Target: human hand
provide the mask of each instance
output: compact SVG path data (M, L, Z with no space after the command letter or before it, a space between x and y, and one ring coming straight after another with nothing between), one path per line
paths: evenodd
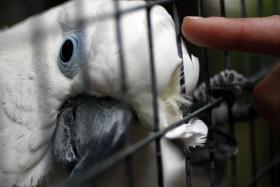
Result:
M230 18L212 17L208 18L190 17L186 17L183 22L182 28L182 32L185 38L191 42L199 46L204 47L221 50L236 50L246 52L257 52L271 55L276 57L280 57L280 16L270 16L272 17L256 18L236 18L234 19ZM254 88L253 95L256 103L259 107L260 111L267 121L274 125L280 131L280 120L280 64L274 68L270 74L265 78Z

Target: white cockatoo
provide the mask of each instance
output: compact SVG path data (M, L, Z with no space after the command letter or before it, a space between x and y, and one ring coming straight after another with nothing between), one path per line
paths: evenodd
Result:
M32 17L8 29L1 31L0 36L0 105L0 187L21 186L36 186L43 177L48 175L53 168L53 139L56 129L57 115L61 106L68 98L81 94L86 94L98 97L109 97L122 100L133 108L139 121L140 125L151 131L153 124L153 112L148 41L147 19L146 10L140 9L121 15L121 31L123 47L122 51L118 47L116 31L116 20L110 16L115 10L113 2L108 0L80 0L70 2L54 8L40 15ZM179 83L180 59L178 55L175 33L175 27L171 16L160 6L154 6L151 11L151 18L157 83L160 129L182 118L180 108L183 103L189 105L190 101L187 96L190 96L197 83L199 74L199 67L198 60L194 57L190 58L184 45L182 45L185 77L186 96L181 96ZM188 123L168 133L163 141L176 138L181 139L189 146L194 146L204 144L207 133L207 128L203 122L197 119L193 119ZM126 67L127 91L124 99L120 87L121 83L119 58L120 52L123 53ZM121 11L145 5L145 1L119 1ZM164 160L174 153L170 152L166 154L163 147L163 154ZM170 161L169 166L173 167Z

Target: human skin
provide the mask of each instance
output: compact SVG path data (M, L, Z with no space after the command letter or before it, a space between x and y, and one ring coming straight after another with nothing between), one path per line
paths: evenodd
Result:
M280 58L280 16L269 16L271 17L255 18L230 18L212 17L208 18L192 17L185 17L182 26L182 30L183 36L191 42L199 46L220 50L235 50L245 52L256 52L271 55ZM273 69L265 78L256 85L253 91L253 96L255 101L259 108L259 110L264 118L272 125L274 129L280 132L280 63L273 68Z
M253 91L253 96L256 103L259 107L259 109L261 113L277 132L280 133L280 64L278 64L263 80L256 85Z

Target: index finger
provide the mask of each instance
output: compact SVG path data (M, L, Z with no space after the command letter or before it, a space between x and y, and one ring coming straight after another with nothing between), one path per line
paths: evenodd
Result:
M183 35L191 42L200 46L210 48L224 50L236 50L250 52L257 52L269 54L275 56L280 57L280 16L270 16L272 17L254 18L233 18L211 17L207 18L193 17L186 17L183 22L182 29Z

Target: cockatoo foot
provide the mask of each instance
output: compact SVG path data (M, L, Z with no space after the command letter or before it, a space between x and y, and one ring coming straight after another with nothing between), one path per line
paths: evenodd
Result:
M208 129L205 123L201 120L197 118L196 118L189 120L189 123L185 124L182 125L166 133L165 137L168 139L181 139L185 144L188 147L204 146L205 141L206 143L207 132L208 134Z

